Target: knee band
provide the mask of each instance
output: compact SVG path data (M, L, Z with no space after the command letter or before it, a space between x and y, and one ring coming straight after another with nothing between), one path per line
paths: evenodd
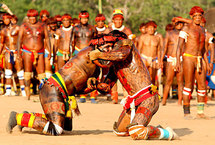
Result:
M38 74L38 79L41 80L45 78L46 76L46 74L44 73L40 73L42 74Z
M5 77L6 79L10 79L12 76L12 70L8 69L5 69Z
M160 135L159 139L169 139L170 135L169 133L166 129L158 128L160 131Z
M19 80L23 80L24 78L24 70L19 70L21 71L17 72L17 75Z
M136 140L143 139L145 140L148 139L148 128L142 125L135 125L130 127L129 128L129 134L132 138L132 139Z
M32 77L32 72L24 72L24 79L27 81L31 79Z
M199 96L205 96L206 92L206 90L198 90L197 93Z
M189 95L187 96L191 95L191 89L189 88L184 87L183 92L184 95Z
M47 123L44 128L43 131L44 134L56 135L54 136L61 134L62 134L63 130L63 128L58 125L53 123L51 121L47 122Z

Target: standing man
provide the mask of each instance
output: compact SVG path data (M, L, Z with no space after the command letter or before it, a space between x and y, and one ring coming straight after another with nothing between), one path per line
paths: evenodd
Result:
M138 45L138 49L141 55L142 59L144 63L148 69L151 77L152 83L155 84L155 79L157 72L160 60L161 55L161 41L160 36L156 35L155 36L155 31L157 27L157 25L154 21L150 21L146 23L146 34L141 36L139 39Z
M97 32L94 26L88 24L89 17L89 13L86 11L81 11L79 14L80 24L74 27L72 31L72 37L71 41L72 45L72 49L75 50L75 54L76 54L81 50L89 45L90 40L95 36L97 35ZM86 95L80 95L80 99L79 102L81 103L85 103L86 101ZM95 97L90 97L91 103L96 103L95 98Z
M105 25L105 21L106 19L104 15L102 14L98 14L95 19L96 23L96 29L98 32L98 34L106 34L110 32L110 31Z
M71 34L73 26L71 25L71 21L72 17L68 14L64 14L62 17L62 22L63 26L59 29L57 29L56 34L56 38L55 36L56 41L57 61L57 70L58 70L63 67L65 63L69 60L70 57L72 57L73 50L70 44Z
M192 7L189 14L193 21L189 24L183 27L179 34L179 40L177 50L177 71L181 71L180 68L181 64L180 59L180 57L183 51L183 67L184 75L185 85L183 91L183 101L184 117L187 119L192 119L191 115L190 114L190 100L191 92L193 88L193 83L195 78L197 81L198 90L197 93L198 93L197 98L198 103L197 106L197 117L200 118L207 119L207 118L204 113L204 106L206 91L206 83L205 85L206 77L206 67L210 75L210 68L208 62L206 53L205 44L206 35L205 30L200 24L202 20L204 12L202 8L198 6L193 6L195 7ZM183 46L185 46L184 51L183 50Z
M161 58L161 66L162 70L164 68L164 64L163 60L166 54L167 56L167 64L165 70L166 68L166 82L163 95L162 105L166 105L166 102L169 92L171 86L175 75L176 75L178 86L178 104L181 105L182 103L182 98L183 80L183 71L177 72L176 71L176 52L178 43L179 33L182 28L184 24L184 23L179 21L177 22L173 21L174 30L166 31L166 34L164 42L164 52ZM182 61L182 56L180 56L180 61Z
M13 68L14 66L17 71L17 74L21 88L21 90L22 96L26 96L24 82L24 73L22 61L21 59L16 59L17 57L17 48L16 48L19 31L19 26L10 24L12 23L10 19L12 18L11 15L7 14L4 14L3 19L5 26L1 32L1 38L0 53L4 52L3 51L3 48L5 48L5 69L6 87L6 91L5 96L10 96L11 94L11 88L12 80L11 78L13 74Z
M24 72L26 94L28 98L29 101L30 99L30 82L32 75L32 68L35 67L38 75L38 79L41 80L45 77L45 73L44 52L44 42L46 43L48 51L50 52L50 45L48 34L47 26L43 23L37 21L38 12L34 9L30 9L27 13L28 18L28 22L22 24L20 28L17 47L18 51L18 59L21 59L20 52L21 46L23 49L24 68L25 74ZM49 59L50 57L50 53L49 54Z
M132 34L131 30L123 25L124 20L123 11L119 9L115 9L113 12L112 22L113 22L110 26L110 28L109 26L110 31L116 30L120 31L124 33L128 36L129 39L134 39L136 35ZM114 104L117 104L118 102L118 98L117 83L116 83L111 90L111 96ZM128 95L124 88L123 89L123 93L124 97Z

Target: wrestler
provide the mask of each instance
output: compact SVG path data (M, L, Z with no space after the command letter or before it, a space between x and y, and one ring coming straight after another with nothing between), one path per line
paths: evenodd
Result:
M18 51L18 59L22 58L19 54L22 45L23 51L23 57L22 55L24 62L24 68L25 74L24 72L25 84L25 89L28 100L30 99L30 82L32 75L32 71L33 67L35 67L37 72L38 78L38 80L42 80L45 76L44 54L44 40L46 44L48 50L50 53L50 44L49 40L47 27L44 23L40 22L37 21L38 12L34 9L30 9L27 13L28 19L29 21L21 25L18 38L18 43L17 47ZM49 57L48 57L50 60L50 54L49 52Z
M155 84L155 79L157 72L157 70L159 66L161 54L161 41L159 36L155 35L155 31L157 27L156 23L154 21L150 21L146 23L146 34L141 36L139 39L138 45L138 49L141 55L143 61L149 71L151 78L153 84Z
M162 104L162 105L166 105L166 102L169 92L171 86L175 75L177 79L178 89L178 104L181 105L182 105L182 98L183 80L183 71L177 72L176 71L176 51L178 43L179 33L183 26L184 25L183 22L178 21L178 22L175 23L173 20L172 24L173 22L174 29L166 32L166 34L164 44L164 53L162 54L161 61L161 66L162 70L164 68L163 61L166 54L167 58L167 62L165 74L166 74L166 81L163 95ZM181 62L182 60L182 55L180 60Z
M101 51L97 49L89 53L90 59L94 61L94 63L102 67L104 67L100 62L101 60L113 62L108 75L104 82L107 83L112 87L118 78L129 95L123 100L124 108L120 116L118 121L114 125L114 133L118 136L126 136L130 135L134 140L145 139L167 139L169 140L178 138L177 136L170 127L165 128L167 129L153 127L148 125L152 117L157 111L159 107L159 100L157 92L157 88L151 84L150 74L149 76L147 69L142 61L138 51L135 47L132 41L128 39L123 39L117 43L113 49L109 46L107 51ZM102 43L102 38L94 42L95 44Z
M42 132L45 134L57 135L61 134L63 130L72 130L72 116L71 109L74 109L77 114L80 114L75 99L73 95L78 94L88 93L96 88L98 91L98 87L97 83L90 83L98 77L101 69L90 60L88 55L90 51L94 50L95 44L94 46L92 42L92 46L86 48L81 50L78 54L69 60L60 70L47 80L46 80L44 85L41 88L39 96L45 115L45 117L42 116L42 114L35 114L21 113L11 112L9 120L7 127L7 132L11 133L14 126L19 125L25 127L30 127ZM116 38L112 36L105 36L101 38L107 42L114 43L116 40ZM106 49L106 47L101 46L100 48L101 50ZM109 90L106 91L102 89L104 92L108 92Z
M50 15L48 11L46 10L41 10L39 15L40 19L40 21L44 22L45 23L46 23Z
M64 66L64 65L69 59L72 55L73 51L70 45L71 34L73 26L71 24L71 19L72 19L70 15L68 14L64 14L62 17L62 22L63 26L59 29L56 30L56 47L57 55L56 53L57 59L57 70L58 70Z
M204 113L204 104L206 92L206 83L205 85L206 77L206 67L208 71L208 74L210 74L210 69L207 58L205 46L205 40L206 38L205 29L202 27L200 25L204 12L202 8L198 6L193 6L195 7L192 7L189 14L193 21L189 24L184 26L180 32L179 34L179 38L177 50L177 63L176 65L177 71L181 71L180 68L181 64L180 59L180 57L183 51L183 71L187 73L185 74L184 72L185 87L184 85L183 94L183 103L184 115L185 119L192 119L192 116L190 114L190 101L191 91L193 88L193 84L195 78L197 81L197 85L198 89L197 94L197 102L198 100L197 109L197 118L202 118L207 119L207 118ZM183 46L185 46L184 51L183 50Z
M123 25L124 20L123 11L119 9L115 9L113 12L112 21L113 22L111 26L110 24L109 30L110 28L110 31L116 30L120 31L124 33L128 36L128 38L133 40L136 36L133 34L132 34L131 30ZM118 102L118 98L117 83L113 87L111 91L111 96L114 104L117 104ZM125 98L127 95L127 93L123 87L122 90L123 88L123 94Z
M49 40L50 38L51 49L50 54L51 52L51 59L48 58L48 55L49 53L47 49L45 49L45 70L46 78L47 78L51 77L53 70L52 66L53 66L54 64L56 69L57 67L58 66L53 63L54 61L55 55L56 57L56 51L57 53L55 46L57 35L56 37L57 22L55 18L52 17L47 20L47 24L49 29L48 30Z
M5 84L6 91L5 96L10 96L11 94L11 88L12 80L11 78L13 74L13 67L16 69L18 78L20 83L22 96L26 96L24 82L24 72L23 67L22 60L16 59L17 57L17 49L16 47L18 39L19 29L20 29L19 26L15 25L16 24L11 24L11 15L10 15L6 13L6 14L3 15L3 19L5 26L3 30L1 32L1 38L0 53L4 52L3 52L3 48L5 48L5 71L6 85Z
M76 26L73 27L71 40L72 50L74 50L74 54L76 54L81 50L89 45L90 40L95 36L97 35L97 31L96 31L95 27L89 24L88 25L89 17L89 13L86 11L81 11L79 14L80 24ZM82 95L81 93L79 102L84 103L86 102L86 95ZM91 103L96 103L95 98L95 97L90 97Z

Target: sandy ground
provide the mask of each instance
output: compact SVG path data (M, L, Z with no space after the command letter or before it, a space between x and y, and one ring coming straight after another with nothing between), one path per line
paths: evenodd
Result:
M207 115L211 117L211 120L185 120L183 117L182 107L177 105L177 100L168 100L167 106L160 106L158 111L151 120L150 125L156 126L160 124L164 127L170 126L174 129L176 133L180 136L180 140L171 141L159 140L141 140L135 141L130 138L132 137L118 137L113 134L112 129L113 124L117 119L123 107L119 104L113 104L110 102L108 102L104 96L98 98L98 104L92 104L88 101L89 102L83 104L79 104L80 109L82 114L81 116L75 116L73 123L73 132L66 132L60 136L52 136L44 135L32 129L24 128L23 132L19 132L17 128L15 127L12 134L8 134L5 129L6 125L9 115L10 111L14 110L20 112L26 110L30 112L35 112L42 113L42 109L39 101L37 96L33 96L30 101L29 101L22 97L18 96L4 97L6 96L0 96L0 123L0 145L69 145L129 145L133 144L137 145L141 144L154 145L167 145L171 144L178 145L203 145L201 144L210 145L214 145L215 132L215 101L209 101L207 107L205 107L205 111ZM192 100L191 111L192 115L195 116L197 108L196 105L196 100ZM120 95L120 100L122 97Z

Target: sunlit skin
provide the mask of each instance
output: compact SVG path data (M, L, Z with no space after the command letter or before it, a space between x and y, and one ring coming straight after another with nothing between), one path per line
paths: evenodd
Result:
M197 25L200 25L201 21L203 16L202 13L196 13L192 15L191 18L193 19L193 23Z
M48 18L49 17L45 14L43 14L41 18L42 22L45 22Z
M120 28L123 24L123 19L119 17L117 17L113 19L113 22L116 28Z
M31 24L35 24L37 22L37 18L35 17L28 17L29 22L28 20L28 22Z
M148 26L146 29L147 34L152 35L154 35L155 31L156 30L154 26Z
M143 34L147 33L146 32L146 27L144 26L140 28L139 31Z

